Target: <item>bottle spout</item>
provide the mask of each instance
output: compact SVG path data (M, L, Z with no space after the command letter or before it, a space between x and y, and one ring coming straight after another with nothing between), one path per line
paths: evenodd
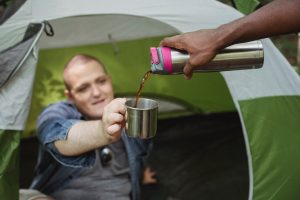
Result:
M154 74L164 74L163 61L162 59L161 61L161 56L159 50L158 52L158 48L154 47L151 47L150 49L151 65L151 72Z

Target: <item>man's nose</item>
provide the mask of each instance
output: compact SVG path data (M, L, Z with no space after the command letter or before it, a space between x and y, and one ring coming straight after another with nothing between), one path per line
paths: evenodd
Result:
M95 96L100 96L102 92L100 87L96 85L93 85L92 88L92 95Z

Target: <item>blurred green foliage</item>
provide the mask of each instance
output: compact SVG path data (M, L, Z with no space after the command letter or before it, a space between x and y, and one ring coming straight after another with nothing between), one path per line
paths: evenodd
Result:
M257 0L235 0L235 4L237 9L243 13L246 14L252 13L251 12L256 9L256 7L261 3Z

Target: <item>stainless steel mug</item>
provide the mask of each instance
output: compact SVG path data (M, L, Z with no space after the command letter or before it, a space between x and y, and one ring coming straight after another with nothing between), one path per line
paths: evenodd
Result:
M263 67L264 58L264 54L262 42L258 40L245 43L241 43L230 46L220 51L211 62L203 66L193 69L193 72L209 72L224 71L233 70L254 69ZM167 47L159 47L157 48L153 47L150 48L151 60L151 69L152 73L157 74L182 74L185 64L189 58L189 54L187 52Z
M138 137L144 139L151 138L155 136L156 135L157 127L158 105L158 103L154 100L144 98L140 98L138 101L137 105L135 108L136 100L134 99L128 99L125 104L125 105L127 109L126 132L128 136L133 137Z

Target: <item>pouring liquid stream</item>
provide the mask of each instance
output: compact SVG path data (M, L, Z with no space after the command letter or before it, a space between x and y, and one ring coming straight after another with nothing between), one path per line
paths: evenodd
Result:
M137 93L136 92L136 96L135 107L137 107L139 99L143 89L145 83L152 73L152 71L150 70L148 71L147 71L144 75L142 80L140 84L140 86Z

